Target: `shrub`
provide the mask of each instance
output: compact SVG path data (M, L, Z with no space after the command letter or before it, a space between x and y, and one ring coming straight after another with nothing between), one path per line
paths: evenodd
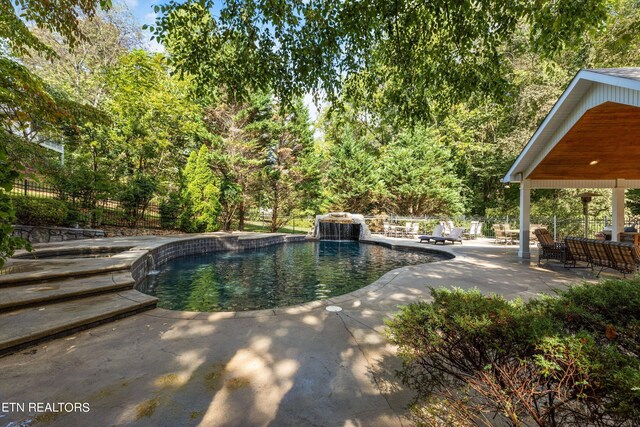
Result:
M65 202L60 200L44 198L19 196L12 199L16 210L16 223L23 225L42 226L40 225L60 226L64 225L68 214L68 208Z
M432 289L433 303L420 302L406 306L388 325L389 338L397 347L404 366L398 373L403 383L417 392L410 408L417 424L428 426L452 425L569 426L607 425L625 426L640 425L640 368L637 354L631 350L638 348L637 319L639 315L637 283L630 281L608 281L598 285L584 284L559 293L557 297L547 297L525 303L519 300L507 301L498 296L484 296L478 291ZM611 328L625 335L626 341L613 337ZM618 298L626 299L625 304L619 305Z
M177 225L181 209L180 208L181 204L180 195L176 192L170 192L166 197L162 199L159 206L160 220L161 227L165 229L175 229Z
M573 286L566 290L558 291L559 298L549 298L546 303L550 304L549 311L572 332L587 331L592 334L600 345L614 344L624 351L640 356L640 276L632 279L622 280L610 280L604 281L595 286L584 284Z
M126 213L126 219L130 226L135 227L137 223L142 217L157 187L155 179L148 175L140 173L133 176L127 183L124 189L119 195L119 199L123 208Z
M4 143L0 143L0 269L4 266L6 258L12 256L15 251L24 247L31 251L31 247L27 241L19 237L12 236L15 219L15 207L9 194L11 190L14 180L18 177L18 172L14 169L14 165L9 159ZM0 131L0 137L4 138L7 135Z

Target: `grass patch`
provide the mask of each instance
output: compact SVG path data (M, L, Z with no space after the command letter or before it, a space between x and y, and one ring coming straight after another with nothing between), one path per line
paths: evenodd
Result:
M250 385L250 381L248 378L244 377L236 377L228 380L227 380L225 384L227 388L231 390L235 390L246 387Z
M136 419L139 419L147 417L151 417L159 405L159 398L153 398L139 404L136 409Z
M301 234L307 234L311 229L305 222L298 225L297 221L294 229L293 224L288 224L282 227L277 230L278 233ZM266 222L264 223L256 221L245 221L244 231L257 232L270 232L270 225Z

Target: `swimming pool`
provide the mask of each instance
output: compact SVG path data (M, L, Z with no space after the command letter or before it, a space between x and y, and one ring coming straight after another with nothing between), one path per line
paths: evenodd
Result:
M322 241L314 242L279 244L253 250L220 252L176 258L166 263L157 274L151 274L138 284L136 289L159 298L158 306L167 309L208 312L217 311L246 311L288 306L345 294L370 284L388 271L404 266L433 262L445 258L436 254L393 250L383 246L349 241L338 242Z

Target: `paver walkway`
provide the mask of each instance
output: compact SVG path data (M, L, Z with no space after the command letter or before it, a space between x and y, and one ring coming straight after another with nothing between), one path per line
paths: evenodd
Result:
M443 248L457 255L455 259L425 265L406 267L387 273L375 286L332 300L344 310L335 314L316 304L285 310L267 310L255 313L186 313L157 309L33 347L19 353L0 358L0 403L32 403L75 402L88 404L90 412L36 414L19 412L0 413L0 426L12 425L108 426L117 425L162 426L381 426L410 425L404 409L410 396L395 379L393 373L399 366L392 347L383 338L384 320L397 311L397 306L429 297L428 286L456 286L527 298L580 279L574 272L559 268L548 269L519 261L516 248L473 242L462 244ZM421 244L404 240L407 245Z

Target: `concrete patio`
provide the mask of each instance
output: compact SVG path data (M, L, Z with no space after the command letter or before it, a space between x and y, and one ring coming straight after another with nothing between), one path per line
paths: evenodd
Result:
M173 312L159 308L38 345L0 359L0 403L59 402L88 403L91 411L70 413L0 412L0 426L37 425L81 426L98 425L180 426L185 425L220 426L410 426L405 407L411 396L393 376L400 363L384 337L384 319L394 315L400 305L429 298L429 287L454 286L501 294L508 298L531 297L591 276L588 270L566 270L556 263L541 267L518 258L518 246L500 246L480 240L436 248L455 254L455 259L397 269L386 274L373 284L356 292L329 300L288 308L255 312L223 313ZM396 245L425 247L414 240L375 238ZM338 313L325 310L328 303L344 309Z

